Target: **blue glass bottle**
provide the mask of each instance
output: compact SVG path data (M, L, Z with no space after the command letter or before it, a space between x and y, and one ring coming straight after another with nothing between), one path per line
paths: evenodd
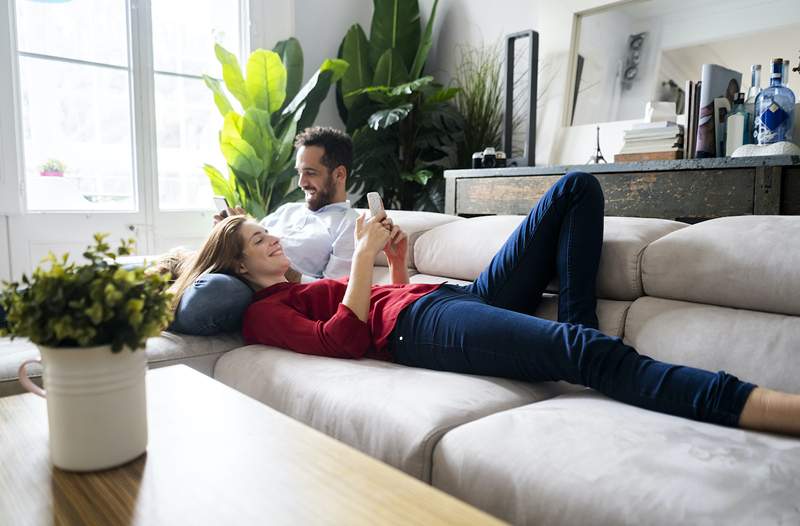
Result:
M756 142L760 145L792 140L795 97L792 90L782 83L783 69L783 59L777 58L772 60L770 80L770 85L758 94L755 105L756 123Z

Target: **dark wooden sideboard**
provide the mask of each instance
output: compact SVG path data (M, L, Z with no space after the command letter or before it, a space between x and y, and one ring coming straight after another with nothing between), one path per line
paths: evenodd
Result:
M525 214L558 178L570 171L577 170L594 174L602 185L606 200L606 215L663 218L693 223L718 217L738 215L800 215L800 156L772 156L768 157L721 158L568 166L522 167L445 171L446 185L445 213L467 216L498 214Z

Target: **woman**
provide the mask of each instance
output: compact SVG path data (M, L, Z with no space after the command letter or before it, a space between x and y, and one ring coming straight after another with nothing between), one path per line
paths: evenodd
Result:
M356 226L356 246L349 280L322 280L305 284L289 283L283 276L289 264L276 237L241 216L230 217L217 226L200 253L198 263L216 261L215 271L237 275L258 291L245 315L242 334L247 342L275 345L303 353L345 358L371 357L417 367L534 381L563 381L585 385L622 402L657 411L719 424L800 435L800 397L757 387L723 372L716 373L660 362L638 354L632 347L597 330L595 287L602 240L604 198L598 182L589 174L573 172L560 179L541 199L476 280L469 286L409 284L406 264L407 240L403 232L383 216L367 220L362 215ZM549 280L556 272L560 279L559 322L545 320L532 316ZM393 285L371 286L374 257L383 249L387 254Z

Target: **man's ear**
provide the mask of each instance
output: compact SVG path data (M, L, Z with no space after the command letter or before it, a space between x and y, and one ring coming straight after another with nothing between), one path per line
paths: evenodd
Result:
M339 165L334 169L333 173L334 179L338 182L345 182L347 174L347 168L343 165Z

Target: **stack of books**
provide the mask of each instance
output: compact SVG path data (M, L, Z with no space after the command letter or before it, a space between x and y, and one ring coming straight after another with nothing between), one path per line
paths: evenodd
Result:
M658 122L647 122L634 124L632 129L624 131L624 144L621 150L614 158L614 162L624 162L650 160L667 160L683 158L683 147L684 131L683 126L671 121L660 121Z

